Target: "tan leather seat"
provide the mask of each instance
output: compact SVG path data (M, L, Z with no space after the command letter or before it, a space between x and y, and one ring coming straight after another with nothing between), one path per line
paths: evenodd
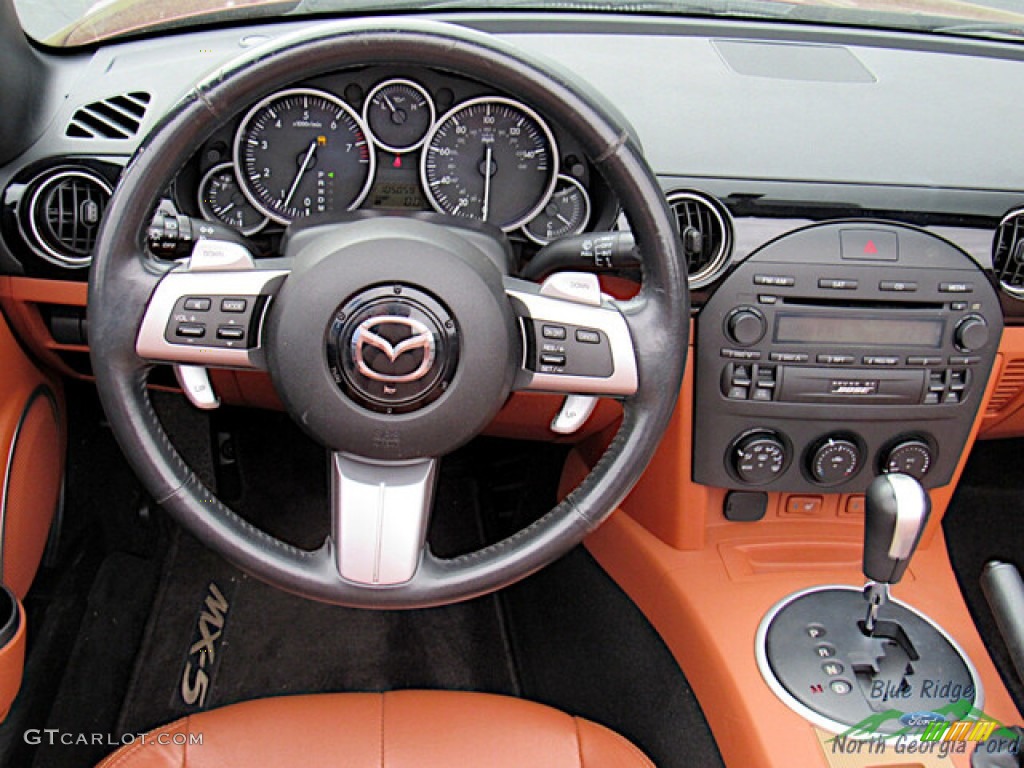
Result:
M99 768L307 768L314 765L335 768L474 768L478 766L490 768L534 766L543 768L653 768L653 764L630 742L604 727L528 701L496 695L443 691L403 691L380 694L323 694L255 700L193 715L151 732L146 738L119 750L101 763ZM201 737L202 745L189 743Z

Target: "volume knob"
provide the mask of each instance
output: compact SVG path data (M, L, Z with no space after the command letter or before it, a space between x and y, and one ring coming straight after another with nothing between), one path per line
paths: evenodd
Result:
M743 307L734 310L728 317L726 321L726 332L729 338L736 344L740 346L749 346L757 343L763 337L766 330L766 325L764 317L759 311L752 307Z
M968 352L977 350L985 346L989 338L989 330L985 319L979 315L968 315L957 324L954 331L954 342L959 351Z

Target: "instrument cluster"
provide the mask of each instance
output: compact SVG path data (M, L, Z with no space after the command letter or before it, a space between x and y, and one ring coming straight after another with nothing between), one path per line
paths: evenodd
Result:
M272 237L294 220L361 209L388 211L430 211L487 222L507 232L512 240L535 247L592 229L609 229L617 217L616 203L573 139L522 101L473 82L429 70L396 71L377 68L319 78L266 95L209 140L176 179L175 198L179 208L234 227L246 236Z

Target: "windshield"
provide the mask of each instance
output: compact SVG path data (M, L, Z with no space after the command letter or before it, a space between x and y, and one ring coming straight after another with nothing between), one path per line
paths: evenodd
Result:
M532 0L358 0L14 0L24 30L36 40L52 46L68 47L85 45L116 37L182 27L249 19L311 15L354 15L404 11L543 9L574 11L691 15L786 20L991 37L1009 40L1024 40L1024 2L1020 0L986 0L979 2L952 0L817 0L650 0L644 2Z

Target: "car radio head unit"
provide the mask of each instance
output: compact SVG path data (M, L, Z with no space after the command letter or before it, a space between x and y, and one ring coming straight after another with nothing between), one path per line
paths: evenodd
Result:
M995 357L1002 328L999 300L988 276L972 259L949 243L925 231L901 225L869 221L844 221L812 225L771 242L735 268L711 297L698 318L696 375L694 480L721 487L792 491L862 491L878 471L904 471L917 477L930 488L950 480L980 404Z

